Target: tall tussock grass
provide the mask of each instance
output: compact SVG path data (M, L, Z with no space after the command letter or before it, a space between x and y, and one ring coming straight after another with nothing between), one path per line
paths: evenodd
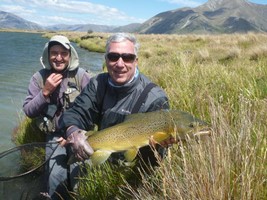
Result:
M209 122L213 130L212 136L199 143L189 141L185 144L174 147L171 153L171 160L166 159L157 172L161 177L155 185L151 180L144 182L145 187L133 192L138 199L150 196L148 199L267 199L267 123L266 119L267 113L267 95L266 91L267 63L266 49L262 47L267 43L267 34L246 34L203 36L192 35L188 36L165 36L170 39L165 41L169 54L160 58L156 56L157 62L144 61L144 67L141 63L143 71L164 88L170 99L172 109L179 109L187 111ZM147 193L152 186L162 184L156 190L160 189L162 193L153 192ZM154 60L153 55L149 59Z
M210 99L211 125L213 129L211 136L202 140L197 141L188 139L186 143L182 143L178 145L174 145L165 160L161 162L160 167L154 170L154 177L144 178L142 182L143 186L136 189L127 184L128 191L131 191L134 199L231 199L265 199L267 194L266 189L266 126L262 127L255 126L255 116L248 103L243 98L240 103L242 105L239 113L242 117L235 124L234 128L224 116L228 116L227 111Z

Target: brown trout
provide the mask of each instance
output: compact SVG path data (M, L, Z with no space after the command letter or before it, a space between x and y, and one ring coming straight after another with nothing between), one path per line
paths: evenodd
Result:
M132 114L127 116L124 122L118 124L108 128L92 133L92 131L87 132L87 135L90 135L87 140L93 149L95 151L90 158L93 165L97 165L106 161L113 152L124 152L125 159L129 162L133 161L137 154L139 148L150 144L149 143L150 139L157 143L159 143L171 137L173 137L179 140L183 140L187 137L191 137L205 135L209 134L208 128L208 124L201 120L196 118L189 113L177 110L162 110L153 112Z

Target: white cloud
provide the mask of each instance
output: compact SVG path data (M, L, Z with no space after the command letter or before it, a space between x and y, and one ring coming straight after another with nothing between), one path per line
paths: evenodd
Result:
M70 0L72 1L64 0L2 0L1 4L0 9L17 15L27 20L37 23L41 25L66 24L83 24L90 23L110 25L118 25L113 23L117 22L119 26L120 25L135 22L143 22L143 19L138 19L131 17L117 9L99 4L95 4L87 2L80 0ZM3 2L7 4L3 5ZM17 5L19 6L12 6Z
M4 10L8 12L15 13L15 14L18 13L24 14L22 13L29 14L34 14L35 12L36 11L32 9L28 9L24 7L20 6L16 6L2 5L4 6L0 6L0 10Z
M75 19L62 17L61 16L57 16L53 15L54 16L48 16L48 17L46 16L41 19L43 21L49 21L54 23L48 24L46 25L62 24L83 24L86 22L80 21L80 22Z
M203 0L202 2L198 1L186 0L160 0L166 2L173 4L174 4L185 7L196 7L202 4L203 4Z

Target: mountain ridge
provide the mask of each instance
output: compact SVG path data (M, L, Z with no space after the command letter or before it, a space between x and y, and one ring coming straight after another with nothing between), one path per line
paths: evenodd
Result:
M261 5L249 2L245 0L209 0L209 1L195 8L190 8L186 7L161 13L151 18L142 24L139 30L140 33L144 33L148 34L152 33L163 34L170 34L177 33L175 34L194 33L223 33L246 32L252 31L259 32L267 32L267 5Z
M63 30L68 31L118 32L128 32L144 34L186 34L190 33L199 34L228 33L264 32L267 32L267 5L263 5L252 3L246 0L209 0L209 1L195 8L185 7L164 12L158 14L141 24L137 23L130 24L123 26L112 26L89 24L83 24L69 25L59 24L51 26L43 27L35 23L23 19L11 13L0 11L0 28L13 28L31 30L42 30L59 31Z
M35 23L25 20L22 18L18 16L11 13L6 12L4 11L0 11L0 26L1 28L12 29L19 29L36 30L43 30L43 27Z

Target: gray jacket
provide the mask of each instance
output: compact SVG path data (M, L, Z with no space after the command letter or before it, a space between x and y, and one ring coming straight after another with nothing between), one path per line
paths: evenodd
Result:
M111 84L108 73L102 73L95 77L91 78L90 82L76 99L72 108L69 109L61 116L59 124L60 129L64 130L72 125L84 130L91 130L96 123L100 130L112 126L121 122L124 120L125 116L131 114L133 108L138 98L147 84L151 82L144 74L140 74L130 83L123 86L117 87ZM141 106L138 112L146 112L169 108L168 98L163 90L159 86L152 88L144 102Z

